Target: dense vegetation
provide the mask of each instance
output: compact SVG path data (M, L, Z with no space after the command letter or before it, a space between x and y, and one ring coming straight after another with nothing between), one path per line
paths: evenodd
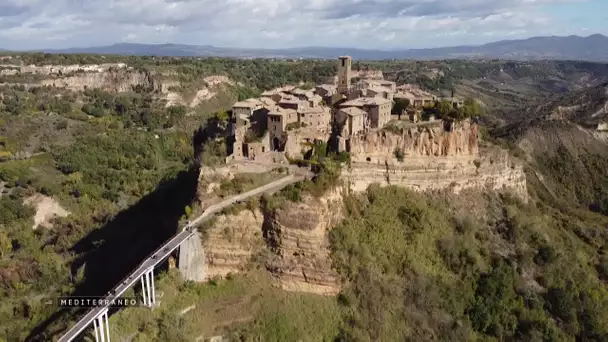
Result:
M344 316L341 336L346 340L466 340L473 337L526 340L606 340L608 336L608 292L602 280L604 275L596 273L595 263L602 262L593 245L606 243L605 236L589 243L572 232L573 225L586 230L604 229L608 219L598 215L570 216L540 203L523 204L508 197L492 199L483 216L473 217L449 212L449 202L429 199L400 188L391 187L386 189L372 188L364 197L352 199L348 204L349 216L343 224L331 232L334 259L347 285L339 298ZM559 271L569 269L568 275Z

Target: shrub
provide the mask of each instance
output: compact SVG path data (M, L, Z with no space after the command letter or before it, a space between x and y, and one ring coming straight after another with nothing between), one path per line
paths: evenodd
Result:
M548 245L544 245L539 248L536 255L534 257L534 262L537 264L542 265L550 263L556 260L557 256L557 252L556 251L553 247Z
M394 155L399 162L403 162L404 160L404 155L405 157L404 150L401 148L395 148L394 153Z

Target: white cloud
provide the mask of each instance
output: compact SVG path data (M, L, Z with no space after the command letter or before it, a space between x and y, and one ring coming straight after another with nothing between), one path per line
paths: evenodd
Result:
M264 47L299 46L357 46L371 48L399 48L477 43L483 36L504 37L549 34L559 26L559 22L543 15L538 6L586 0L324 0L45 0L0 0L0 47L19 48L80 46L109 44L120 41L136 41L144 43L175 42L193 44L211 44L221 46Z

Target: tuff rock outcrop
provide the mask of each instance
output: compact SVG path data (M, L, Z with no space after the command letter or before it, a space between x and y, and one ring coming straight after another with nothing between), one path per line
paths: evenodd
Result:
M349 148L354 161L365 161L369 157L372 161L380 159L383 161L395 159L395 150L400 149L406 157L440 157L463 156L474 156L478 154L478 126L474 123L467 121L456 123L437 121L422 125L413 125L400 128L394 127L387 129L371 132L363 136L351 139Z
M78 74L70 76L42 80L40 85L47 86L51 86L65 88L75 91L81 91L87 88L101 89L112 92L122 92L131 91L136 86L140 86L154 88L160 87L159 83L155 82L149 74L130 70L119 70L115 71L110 71Z
M206 279L244 271L253 259L262 263L276 278L281 287L286 290L331 295L338 293L340 288L338 275L330 266L328 230L338 224L344 218L341 192L335 190L320 198L307 198L301 203L288 202L280 210L244 209L235 215L223 215L206 231L207 237L202 244L205 250L205 260L199 261L205 263Z

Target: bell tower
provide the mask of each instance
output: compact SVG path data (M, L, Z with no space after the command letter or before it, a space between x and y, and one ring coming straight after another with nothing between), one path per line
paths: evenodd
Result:
M352 58L349 56L340 56L338 59L339 64L338 65L338 70L337 74L338 78L338 83L337 87L338 93L343 94L347 94L350 88L351 84L351 76L352 78L351 72Z

